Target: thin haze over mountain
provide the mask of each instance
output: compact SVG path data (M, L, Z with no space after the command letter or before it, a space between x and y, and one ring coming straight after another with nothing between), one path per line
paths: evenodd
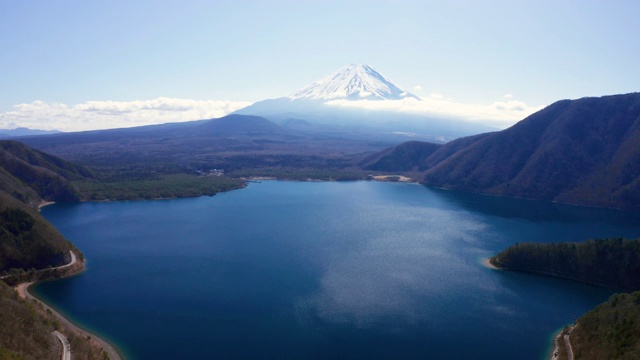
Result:
M369 65L362 65L350 64L323 78L289 96L293 100L299 99L316 100L334 100L338 99L359 100L399 100L407 98L412 98L420 100L418 97L398 87Z
M261 116L287 127L296 126L296 130L308 132L327 131L338 133L368 132L377 136L392 137L402 136L431 141L443 142L463 136L496 130L493 127L458 119L432 115L424 112L402 110L408 106L423 103L422 109L430 104L397 86L369 65L356 65L352 64L341 68L287 97L263 100L234 112L235 114ZM304 128L300 128L299 124L305 124Z
M230 113L263 116L275 121L285 121L290 118L326 123L359 125L365 122L369 124L392 121L403 122L411 118L411 129L405 126L400 129L385 129L392 132L428 135L428 139L449 139L503 127L527 116L538 109L506 95L504 99L488 105L477 105L462 104L434 93L421 98L397 86L370 65L356 65L352 64L341 68L333 73L288 96L260 101L255 103L236 101L192 100L160 97L152 100L120 101L90 101L72 106L62 103L49 103L42 101L17 105L14 111L0 113L0 128L13 129L20 126L47 130L72 131L106 128L122 128L221 117ZM438 131L416 129L414 125L426 125L432 128L440 120ZM425 119L429 119L430 124L421 124Z

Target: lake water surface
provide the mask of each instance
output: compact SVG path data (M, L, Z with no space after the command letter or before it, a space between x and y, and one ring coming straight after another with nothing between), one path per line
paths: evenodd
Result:
M548 277L489 270L480 261L516 242L580 241L601 237L640 237L640 214L444 191L412 184L365 182L273 182L251 183L248 188L208 197L172 200L69 204L58 204L41 209L44 216L83 251L88 260L87 272L73 278L38 284L33 291L72 319L114 343L129 359L541 359L547 354L553 333L611 295L612 291Z

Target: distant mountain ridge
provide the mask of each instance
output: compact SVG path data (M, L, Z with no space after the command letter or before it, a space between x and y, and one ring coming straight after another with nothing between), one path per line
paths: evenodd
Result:
M90 167L98 171L152 172L160 174L187 173L192 174L208 169L224 169L227 173L267 167L304 169L330 166L336 168L355 167L359 154L379 150L401 141L399 136L393 140L381 141L362 134L351 134L347 136L318 134L312 131L307 133L286 128L259 116L232 114L221 118L129 128L56 134L23 138L22 141L32 147ZM300 128L305 128L304 121L290 120Z
M197 131L206 132L220 136L232 134L243 134L247 135L252 134L285 134L286 130L280 126L264 118L257 116L245 116L232 114L216 119L205 121L194 129Z
M7 139L19 137L28 136L44 135L49 134L60 133L60 131L54 130L47 130L31 129L23 127L12 129L0 129L0 139Z
M422 182L429 185L496 195L548 200L583 205L640 209L640 93L559 101L532 115L506 130L459 139L446 144L427 156L416 155L411 163L405 160L405 165L423 172ZM386 159L384 155L377 160L378 165ZM433 145L422 144L427 148Z
M204 120L198 120L186 122L172 123L125 128L98 130L52 134L47 136L27 137L20 140L25 143L36 148L43 148L51 153L55 149L84 144L98 144L113 141L123 142L136 140L141 146L158 139L179 138L186 141L185 146L189 145L187 140L202 141L208 141L229 137L261 135L281 135L287 133L282 127L261 117L255 116L245 116L232 114L223 117Z

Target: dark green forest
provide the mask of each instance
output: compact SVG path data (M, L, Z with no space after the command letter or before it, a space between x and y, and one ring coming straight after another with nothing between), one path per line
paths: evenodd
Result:
M73 250L78 257L82 259L82 254L37 212L38 205L45 201L77 201L80 197L79 192L72 182L91 179L93 174L88 168L68 162L64 160L30 148L24 144L14 141L0 141L0 274L6 274L10 269L18 270L43 269L63 264L69 261L69 250Z
M489 260L492 264L503 269L551 275L619 290L636 292L615 294L606 302L598 306L578 319L569 339L576 359L640 359L640 290L640 256L640 239L630 240L619 238L612 239L598 239L575 243L518 243L501 252ZM560 350L561 356L566 356L563 349Z
M73 250L77 255L81 256L79 251L36 211L6 194L0 191L0 275L12 268L27 270L31 268L41 269L66 263L69 250Z
M626 291L633 291L640 290L640 240L627 240L620 238L613 239L599 239L576 243L518 243L497 254L491 261L496 266L510 270L547 274Z
M152 199L187 197L194 197L214 194L244 187L244 181L238 180L223 176L200 176L192 174L169 174L155 175L149 174L138 176L134 178L123 178L96 179L80 181L75 183L82 200L91 201L121 200Z

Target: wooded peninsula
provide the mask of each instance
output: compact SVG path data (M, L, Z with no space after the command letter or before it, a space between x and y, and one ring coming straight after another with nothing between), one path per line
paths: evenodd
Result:
M568 359L566 348L572 348L574 357L581 359L636 359L640 358L640 317L640 259L640 239L630 240L619 238L598 239L577 243L517 243L489 259L490 264L501 269L556 276L589 284L611 288L623 291L636 292L614 294L608 301L596 307L577 320L573 326L565 328L555 341L561 344L556 348L560 359ZM570 342L570 346L566 346L565 341Z

